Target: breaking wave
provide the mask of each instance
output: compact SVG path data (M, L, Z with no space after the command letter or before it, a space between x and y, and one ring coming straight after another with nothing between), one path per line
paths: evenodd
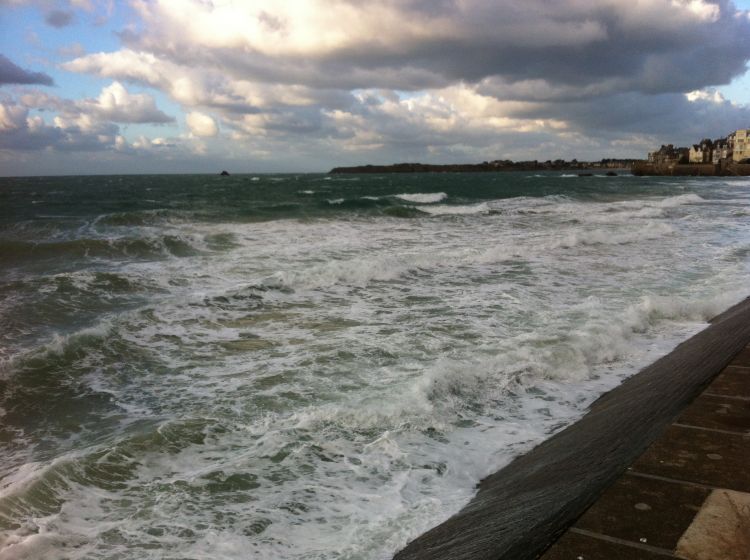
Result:
M446 199L449 196L444 192L439 192L435 193L416 193L410 194L406 193L402 194L394 195L395 197L408 202L420 204L430 204L439 202Z

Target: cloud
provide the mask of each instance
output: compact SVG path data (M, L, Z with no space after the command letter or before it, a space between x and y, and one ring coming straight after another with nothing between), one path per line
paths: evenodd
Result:
M23 107L15 105L0 105L0 131L16 130L24 126L29 111Z
M32 72L22 69L0 53L0 85L9 84L25 84L54 85L53 78L43 72Z
M153 96L146 94L131 94L120 82L114 82L109 86L103 88L98 98L94 99L86 99L75 104L80 112L93 115L100 120L105 120L122 123L164 123L173 122L174 118L167 115L157 108Z
M264 82L305 84L312 87L361 88L381 87L414 90L447 86L458 81L475 82L493 76L509 82L543 79L553 84L589 86L601 80L621 79L621 88L651 92L674 91L725 82L744 69L750 50L748 19L736 18L732 4L726 1L680 0L655 0L633 3L605 0L598 2L529 0L525 2L471 0L440 2L377 0L363 4L345 0L281 0L261 9L257 3L208 3L200 1L157 0L133 5L143 21L143 31L122 35L129 47L181 65L218 66L234 77Z
M84 46L78 42L74 42L70 44L62 46L57 49L58 54L64 57L80 57L84 55L86 51Z
M160 124L174 122L174 118L166 114L156 107L154 98L148 94L131 94L120 82L114 82L108 86L104 87L97 98L86 98L75 101L61 98L38 91L27 92L20 97L21 103L28 108L41 109L55 111L67 117L76 117L80 114L84 114L98 121L108 121L120 123L149 123Z
M97 123L170 122L147 93L128 93L125 83L162 91L185 110L184 138L157 145L147 138L129 144L124 139L112 141L123 153L196 151L209 158L228 153L273 162L274 154L294 152L300 160L325 165L335 157L384 162L408 158L429 161L476 161L499 158L638 156L662 141L685 142L724 133L749 122L747 109L733 104L710 89L745 72L750 55L750 19L728 0L642 0L638 2L567 0L490 1L486 0L281 0L273 3L188 0L134 0L131 5L138 22L120 31L121 49L84 55L79 49L66 51L74 58L61 65L63 70L94 75L115 81L95 98L71 101L27 97L28 108L47 106L60 114L62 130L86 129Z
M60 130L46 125L40 117L30 117L27 108L10 103L0 102L0 149L10 149L16 151L39 150L64 140L64 133Z
M22 151L50 149L65 152L95 152L115 149L123 151L128 147L123 142L118 123L162 124L175 121L156 107L153 97L147 94L130 93L122 84L115 82L103 88L98 97L78 100L65 99L36 90L25 91L17 100L8 97L0 98L0 149ZM51 123L31 111L53 113ZM155 144L167 145L165 140Z
M230 113L256 113L271 107L322 105L328 106L345 104L351 102L351 95L343 89L315 88L304 85L265 83L232 77L220 68L180 65L172 61L158 57L150 53L124 49L113 53L95 53L77 58L62 65L65 70L76 72L95 74L103 77L138 83L160 89L182 104L189 107L204 106L225 110Z
M208 115L196 111L186 114L186 121L192 134L202 137L212 137L218 135L218 128L214 119Z
M744 72L750 55L750 23L726 0L653 0L627 4L613 0L604 0L593 5L580 0L515 2L394 0L374 0L365 4L344 0L282 0L262 9L255 3L209 3L197 0L159 0L133 3L141 19L141 31L120 34L127 47L115 52L93 54L72 60L63 66L67 70L144 83L162 90L187 107L208 106L253 114L270 105L324 104L320 96L344 104L347 92L358 89L438 90L460 82L479 86L484 93L502 99L572 100L633 92L652 94L691 91L723 83Z
M45 16L45 22L49 25L56 28L62 28L68 26L73 22L74 16L73 12L61 10L50 10Z

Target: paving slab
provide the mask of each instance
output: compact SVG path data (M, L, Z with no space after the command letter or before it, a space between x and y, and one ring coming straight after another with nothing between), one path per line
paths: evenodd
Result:
M712 430L702 430L673 425L667 428L662 437L652 444L633 464L631 468L635 471L683 481L708 485L714 487L750 492L750 472L746 469L750 463L750 436L725 433Z
M635 547L601 539L596 537L569 531L542 556L540 560L664 560L677 557L650 550L646 547Z
M643 543L670 550L674 549L683 534L690 525L711 491L705 488L687 484L673 483L626 474L616 481L575 524L576 528L607 535L637 544Z
M750 399L750 384L747 377L750 373L750 369L732 367L728 367L723 370L707 388L706 393L722 395L737 398L746 398Z
M720 396L708 395L704 393L695 400L679 417L677 423L707 428L741 432L750 432L750 399L742 400ZM746 382L749 387L750 382Z
M693 522L680 540L675 553L687 560L747 560L750 556L750 494L724 490L716 490L711 493Z
M736 366L745 367L750 368L750 348L746 348L740 352L733 361L732 364Z

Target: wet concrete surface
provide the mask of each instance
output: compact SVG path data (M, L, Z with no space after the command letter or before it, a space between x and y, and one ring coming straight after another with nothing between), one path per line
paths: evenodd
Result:
M629 541L667 549L674 549L685 531L692 521L711 491L702 487L673 483L626 474L616 481L575 524L576 528Z
M705 393L738 398L750 399L750 381L744 377L750 375L750 368L728 367L713 381Z
M638 472L717 487L750 492L750 476L747 468L750 463L750 437L732 434L692 429L673 425L668 428L662 437L649 448L633 465L632 469Z
M658 551L653 551L646 548L636 548L627 544L618 543L570 531L569 530L560 540L543 558L547 560L591 560L595 559L618 560L664 560L668 557Z
M744 433L750 432L750 399L744 400L729 398L722 396L704 393L695 400L680 416L677 423L683 425L689 425L707 428ZM746 377L743 374L740 378Z

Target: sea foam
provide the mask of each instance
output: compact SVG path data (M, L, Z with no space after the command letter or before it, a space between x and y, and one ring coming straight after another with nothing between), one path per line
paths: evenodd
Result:
M444 192L438 192L436 193L413 193L411 194L407 193L394 195L398 198L405 201L420 204L430 204L439 202L446 199L448 195Z

